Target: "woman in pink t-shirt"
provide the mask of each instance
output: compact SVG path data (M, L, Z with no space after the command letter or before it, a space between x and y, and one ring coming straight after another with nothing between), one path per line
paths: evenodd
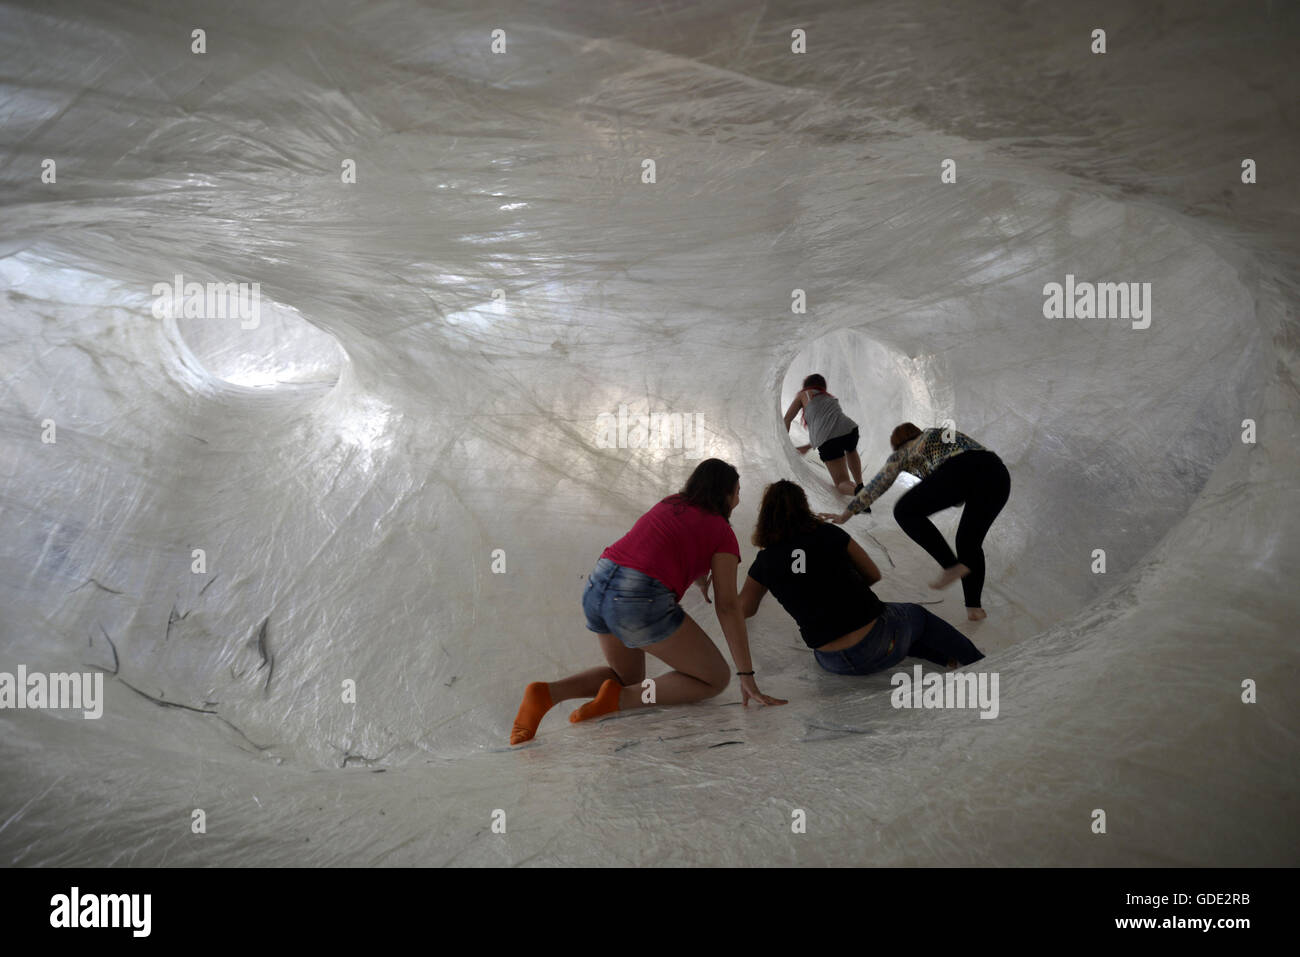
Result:
M745 622L737 596L738 542L728 520L739 499L739 476L734 467L716 458L699 463L681 492L661 501L639 519L630 532L603 552L584 590L583 605L588 630L597 633L608 667L593 668L552 683L535 682L528 685L511 734L511 745L531 740L544 714L558 702L575 698L593 698L569 716L573 723L618 710L689 703L713 697L725 690L730 677L724 658L704 630L679 606L680 599L693 582L707 598L711 578L715 591L717 616L741 678L742 703L755 699L768 706L787 702L761 693L755 682ZM674 670L644 684L646 651Z

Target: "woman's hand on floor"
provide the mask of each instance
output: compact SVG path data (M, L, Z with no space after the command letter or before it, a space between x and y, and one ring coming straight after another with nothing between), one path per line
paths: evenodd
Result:
M740 676L742 692L742 705L747 708L749 700L756 700L766 706L781 705L788 703L787 699L781 699L763 694L759 690L754 677L750 675Z
M825 521L833 522L838 525L844 524L853 514L847 510L839 514L823 512L817 513L817 517Z

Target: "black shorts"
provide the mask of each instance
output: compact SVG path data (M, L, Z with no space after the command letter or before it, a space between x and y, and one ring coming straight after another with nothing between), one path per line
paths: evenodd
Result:
M843 457L848 453L856 451L859 441L859 430L855 427L850 433L829 440L818 447L818 453L822 461L827 462L836 460Z

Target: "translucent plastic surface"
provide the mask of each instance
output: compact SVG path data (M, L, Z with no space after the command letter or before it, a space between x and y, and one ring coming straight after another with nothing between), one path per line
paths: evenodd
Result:
M396 3L38 4L0 9L4 84L0 291L0 672L105 670L103 718L62 710L0 710L0 860L7 864L1297 864L1297 445L1295 7L1221 4L1001 4L954 14L951 3ZM820 510L841 507L816 456L800 459L779 420L801 377L820 370L861 428L864 468L880 467L897 421L952 422L1004 457L1012 498L988 538L987 622L966 623L959 590L929 592L933 564L891 517L901 484L848 528L886 572L877 594L889 601L922 601L970 635L1000 677L1000 714L892 708L889 674L849 679L822 673L773 599L748 624L761 688L789 706L742 710L737 686L703 705L632 713L575 727L557 707L525 749L505 745L523 686L602 663L577 599L597 555L709 454L740 469L742 566L763 485L796 477ZM1150 327L1123 319L1045 319L1045 284L1150 283ZM607 424L621 413L676 416L699 427L692 448L609 447ZM257 284L258 317L191 315L172 290L179 283ZM684 606L725 649L713 609L694 593ZM1089 52L1095 27L1107 29L1108 52Z

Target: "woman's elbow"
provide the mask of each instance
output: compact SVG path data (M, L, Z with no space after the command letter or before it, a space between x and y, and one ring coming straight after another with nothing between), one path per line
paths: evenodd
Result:
M719 599L715 604L717 617L721 622L724 618L743 617L749 617L742 614L742 607L737 599Z

